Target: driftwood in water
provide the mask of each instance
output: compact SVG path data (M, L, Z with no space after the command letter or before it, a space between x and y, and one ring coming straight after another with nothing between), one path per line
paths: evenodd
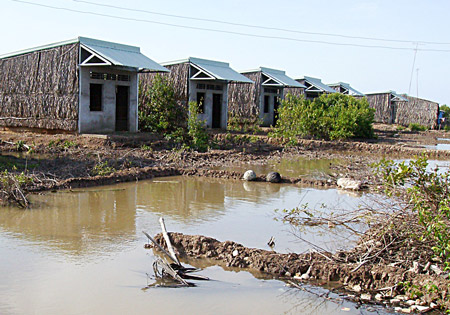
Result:
M168 252L148 234L144 230L143 232L151 242L169 258L175 263L170 264L163 258L159 258L153 263L153 267L155 276L160 279L171 278L180 284L177 286L194 286L194 284L188 282L184 279L197 280L209 280L209 278L204 276L188 274L199 270L195 268L187 268L181 265L177 256L174 250L168 233L165 226L164 220L161 216L160 221L161 227L164 240L168 249ZM173 285L169 285L168 287L173 287ZM167 287L166 285L163 286Z
M144 230L143 232L152 243L156 246L166 255L172 260L176 263L178 262L172 257L170 253L169 253L160 245L147 233Z
M165 223L163 218L161 217L159 221L160 221L160 223L162 231L165 241L167 245L168 250L172 257L172 258L175 262L176 263L181 266L181 265L175 252L173 248L171 243L170 238L166 229Z

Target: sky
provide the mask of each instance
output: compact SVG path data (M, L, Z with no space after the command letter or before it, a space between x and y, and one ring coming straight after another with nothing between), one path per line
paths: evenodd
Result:
M450 76L450 18L450 0L352 0L328 1L280 0L276 1L254 0L201 1L103 0L0 0L0 31L1 38L0 55L24 49L83 36L125 44L139 46L144 54L157 62L161 62L196 57L228 62L232 68L238 71L253 69L263 66L282 70L295 79L307 76L320 78L324 83L347 82L363 93L379 92L392 90L431 100L443 104L450 104L449 82ZM248 27L168 16L166 14L257 26ZM377 38L382 40L357 39L353 37ZM131 9L135 11L109 7L104 5ZM55 9L50 7L66 8L73 11Z

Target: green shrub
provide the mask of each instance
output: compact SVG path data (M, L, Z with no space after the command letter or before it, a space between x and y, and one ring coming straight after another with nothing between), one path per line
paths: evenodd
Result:
M191 141L190 146L192 149L197 150L203 152L207 151L208 147L208 135L205 128L205 124L203 120L200 120L198 116L199 112L199 108L197 102L189 102L189 107L188 130L188 135Z
M391 160L382 160L377 166L376 172L381 175L387 195L401 197L406 201L408 208L417 213L417 221L423 228L422 240L431 240L433 244L432 248L436 255L448 261L450 257L450 196L449 192L450 176L449 170L444 173L437 170L427 171L428 162L426 156L421 156L423 157L410 161L408 165L404 162L396 164Z
M26 193L23 189L26 185L31 184L34 180L23 172L16 174L8 172L8 170L4 170L4 171L0 173L0 200L3 203L15 203L20 207L24 208L28 207L30 203L26 197Z
M291 144L295 144L298 137L302 137L331 140L353 138L371 138L374 134L373 129L374 109L370 108L366 99L358 99L351 96L335 93L336 94L323 95L313 101L306 100L302 97L298 97L288 94L285 99L281 102L278 112L279 117L274 130L270 135L275 137L282 138Z
M111 174L115 172L116 170L114 167L110 166L109 165L107 161L103 161L105 162L100 162L96 164L93 168L91 172L91 174L95 176L97 175L102 176L106 176Z
M429 129L425 126L415 123L410 123L412 124L409 124L408 128L412 131L416 132L419 131L425 131Z
M444 112L444 118L449 119L450 119L450 107L446 105L440 105L439 107L439 111L440 110Z
M231 131L250 132L254 133L255 134L261 131L260 125L262 124L261 120L259 119L249 118L243 117L236 115L234 115L230 113L228 117L227 129Z
M139 118L139 129L142 131L148 131L162 133L165 135L173 132L183 125L186 115L181 107L177 102L175 96L175 91L173 86L167 78L157 74L154 79L151 86L144 90L143 85L139 85L140 101L138 114Z

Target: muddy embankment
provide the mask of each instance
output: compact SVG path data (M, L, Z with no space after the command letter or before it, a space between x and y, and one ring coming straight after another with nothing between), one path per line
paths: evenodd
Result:
M415 271L384 264L363 264L357 261L343 261L343 257L354 253L341 252L334 254L312 251L308 253L298 254L294 253L282 254L271 251L246 247L242 245L231 241L221 242L212 238L196 235L186 235L179 233L170 233L172 244L181 257L187 257L192 263L192 259L208 259L227 266L252 271L252 270L268 274L285 281L305 282L311 280L337 281L341 283L347 293L347 298L358 301L384 304L394 307L406 313L415 311L420 312L442 308L447 310L450 306L448 300L450 281L440 276L429 274L419 274ZM398 284L403 283L422 292L419 296L413 298L409 295L405 295L404 288ZM162 234L157 234L154 239L164 247L165 243Z
M322 178L316 178L309 176L290 178L282 174L282 182L309 186L326 187L334 187L339 176L351 177L362 181L368 187L378 185L369 165L383 157L396 158L410 158L426 152L430 158L450 159L450 151L425 150L400 142L392 142L383 138L374 143L367 141L336 141L300 140L298 146L284 149L280 144L266 136L254 136L257 140L243 141L241 136L230 137L225 134L216 134L212 136L216 148L204 153L171 149L168 142L153 135L125 136L108 136L44 135L28 133L22 134L1 132L0 150L4 156L12 153L21 155L9 164L27 165L27 171L34 174L38 180L28 187L29 191L39 191L104 185L167 176L179 175L236 179L240 179L243 174L233 171L215 169L214 168L241 164L263 164L270 160L303 158L308 159L337 159L346 160L344 164L330 166L333 172ZM95 165L106 162L114 169L108 174L95 175L92 171ZM21 142L32 148L33 153L19 152ZM263 181L266 174L258 174L257 181Z

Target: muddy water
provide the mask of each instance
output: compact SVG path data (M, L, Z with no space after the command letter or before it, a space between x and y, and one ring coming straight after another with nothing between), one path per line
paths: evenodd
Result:
M278 171L282 176L293 177L299 177L309 175L318 178L328 174L333 173L332 166L335 165L341 165L345 164L345 161L338 159L314 159L300 158L290 159L284 158L277 160L271 160L266 164L241 164L230 166L219 167L215 168L244 173L246 170L251 169L257 173L255 174L266 174L272 171Z
M153 252L142 247L146 241L142 229L153 235L159 231L158 218L164 215L169 231L202 234L224 240L230 239L252 247L268 248L266 244L271 235L275 237L277 251L304 251L310 246L293 236L289 227L274 219L277 215L273 209L289 209L305 203L324 211L336 211L340 208L354 208L363 198L340 194L335 190L302 189L289 185L276 185L173 177L163 179L69 192L52 193L33 197L34 208L30 210L7 208L0 210L0 314L78 314L167 313L226 314L233 313L268 314L291 313L319 314L342 313L361 313L355 304L343 301L337 303L319 298L315 294L291 289L282 282L260 274L234 270L225 270L221 267L198 262L192 264L203 269L200 274L210 277L213 281L197 283L198 287L183 289L144 288L154 282L151 264L155 259ZM348 231L315 226L300 231L300 237L330 250L349 245L354 237ZM309 288L320 293L322 288ZM324 201L328 208L320 207Z

